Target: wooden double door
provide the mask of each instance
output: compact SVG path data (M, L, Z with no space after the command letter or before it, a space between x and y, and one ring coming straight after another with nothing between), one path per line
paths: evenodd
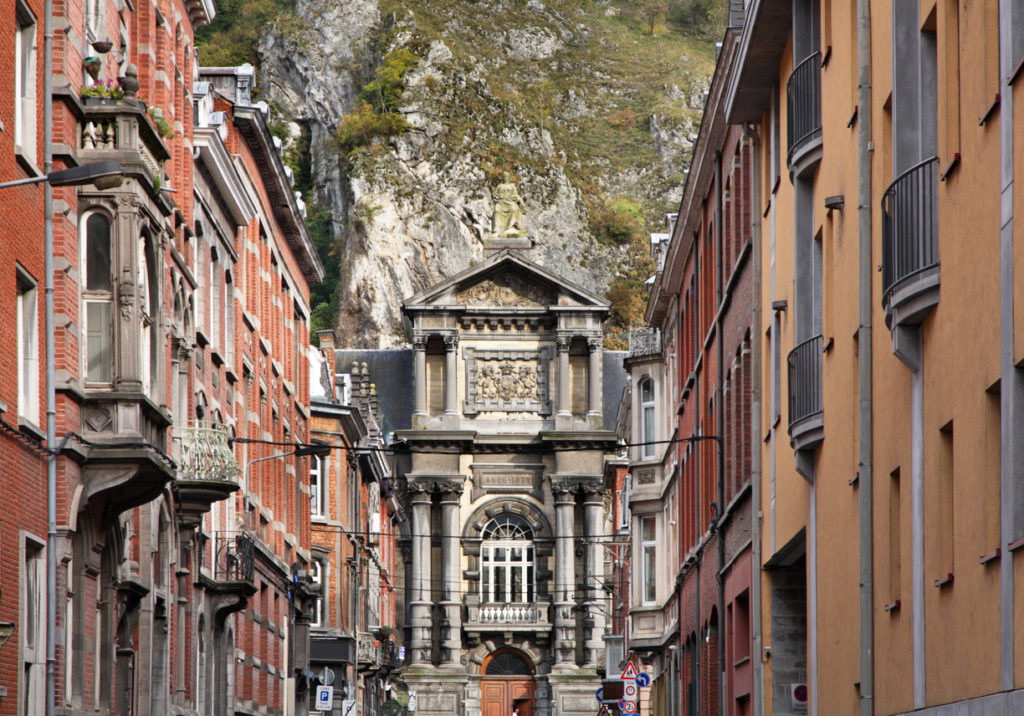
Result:
M532 678L501 677L486 677L481 682L481 692L482 716L533 716L534 710L534 682Z

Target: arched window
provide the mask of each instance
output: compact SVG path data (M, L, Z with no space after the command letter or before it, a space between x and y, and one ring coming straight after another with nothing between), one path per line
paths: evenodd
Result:
M642 449L641 454L644 459L653 458L655 454L655 447L654 443L656 439L655 420L655 399L654 380L647 378L641 382L640 389Z
M85 364L85 379L91 383L111 383L113 376L113 324L112 240L110 219L98 211L87 215L82 225L82 249L84 257L85 274L83 278L84 332L86 337Z
M494 519L483 529L481 551L481 603L530 603L534 601L535 583L533 532L528 523L518 516L505 514Z
M530 664L524 656L516 652L510 651L500 651L492 656L488 661L485 668L485 675L490 676L531 676L533 672Z

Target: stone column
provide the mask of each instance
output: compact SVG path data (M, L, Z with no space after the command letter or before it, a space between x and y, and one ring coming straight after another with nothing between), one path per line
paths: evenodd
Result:
M412 418L413 427L417 427L423 424L427 417L426 356L426 338L421 335L416 335L413 340L414 356L414 408Z
M457 482L446 482L439 486L440 491L442 563L442 599L441 604L444 615L442 630L443 647L441 663L461 667L460 661L462 644L461 635L461 600L460 501L464 486Z
M411 648L413 665L429 665L431 660L432 641L431 556L430 522L431 502L430 485L410 483L409 488L412 506L413 534L412 538L413 548L412 571L407 577L413 581L412 621Z
M571 342L571 336L559 336L556 340L558 359L557 419L571 420L571 385L569 373L569 353Z
M603 341L601 337L590 337L588 341L589 354L588 377L589 382L588 391L588 417L591 429L603 429L602 383L603 379Z
M605 629L605 616L604 611L607 607L603 587L605 577L604 572L604 548L601 543L602 533L601 526L603 507L603 485L596 481L584 485L584 532L586 540L586 567L584 571L584 582L586 586L587 615L589 626L586 631L585 662L589 666L597 665L604 650L603 636Z
M553 483L552 487L555 503L556 530L555 617L555 637L554 650L556 667L575 667L575 627L576 621L573 609L575 605L575 580L576 576L573 531L574 527L575 494L571 485Z
M445 388L444 413L446 418L457 418L458 414L457 397L457 363L459 336L455 334L445 335Z
M140 202L136 195L129 193L117 196L117 213L115 224L111 227L113 274L115 296L112 329L118 338L111 344L116 354L113 375L116 389L136 392L142 390L140 336L142 323L137 300L139 288L136 282Z

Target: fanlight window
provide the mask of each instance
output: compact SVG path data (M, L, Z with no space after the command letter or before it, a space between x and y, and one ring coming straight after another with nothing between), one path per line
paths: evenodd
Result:
M535 556L533 542L533 531L525 520L513 515L503 515L492 520L482 531L481 560L481 602L486 603L530 603L534 601L535 585Z
M532 672L530 665L523 656L512 652L501 652L494 655L486 665L486 676L530 676Z

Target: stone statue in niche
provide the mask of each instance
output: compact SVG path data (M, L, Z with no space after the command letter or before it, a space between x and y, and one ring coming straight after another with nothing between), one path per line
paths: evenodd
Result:
M502 181L492 191L492 196L495 202L495 208L493 218L493 235L500 238L525 236L523 219L524 211L524 203L515 184L511 180L508 172L503 172Z
M523 361L504 360L499 362L495 361L482 362L477 376L477 400L484 401L538 400L538 383L535 366Z

